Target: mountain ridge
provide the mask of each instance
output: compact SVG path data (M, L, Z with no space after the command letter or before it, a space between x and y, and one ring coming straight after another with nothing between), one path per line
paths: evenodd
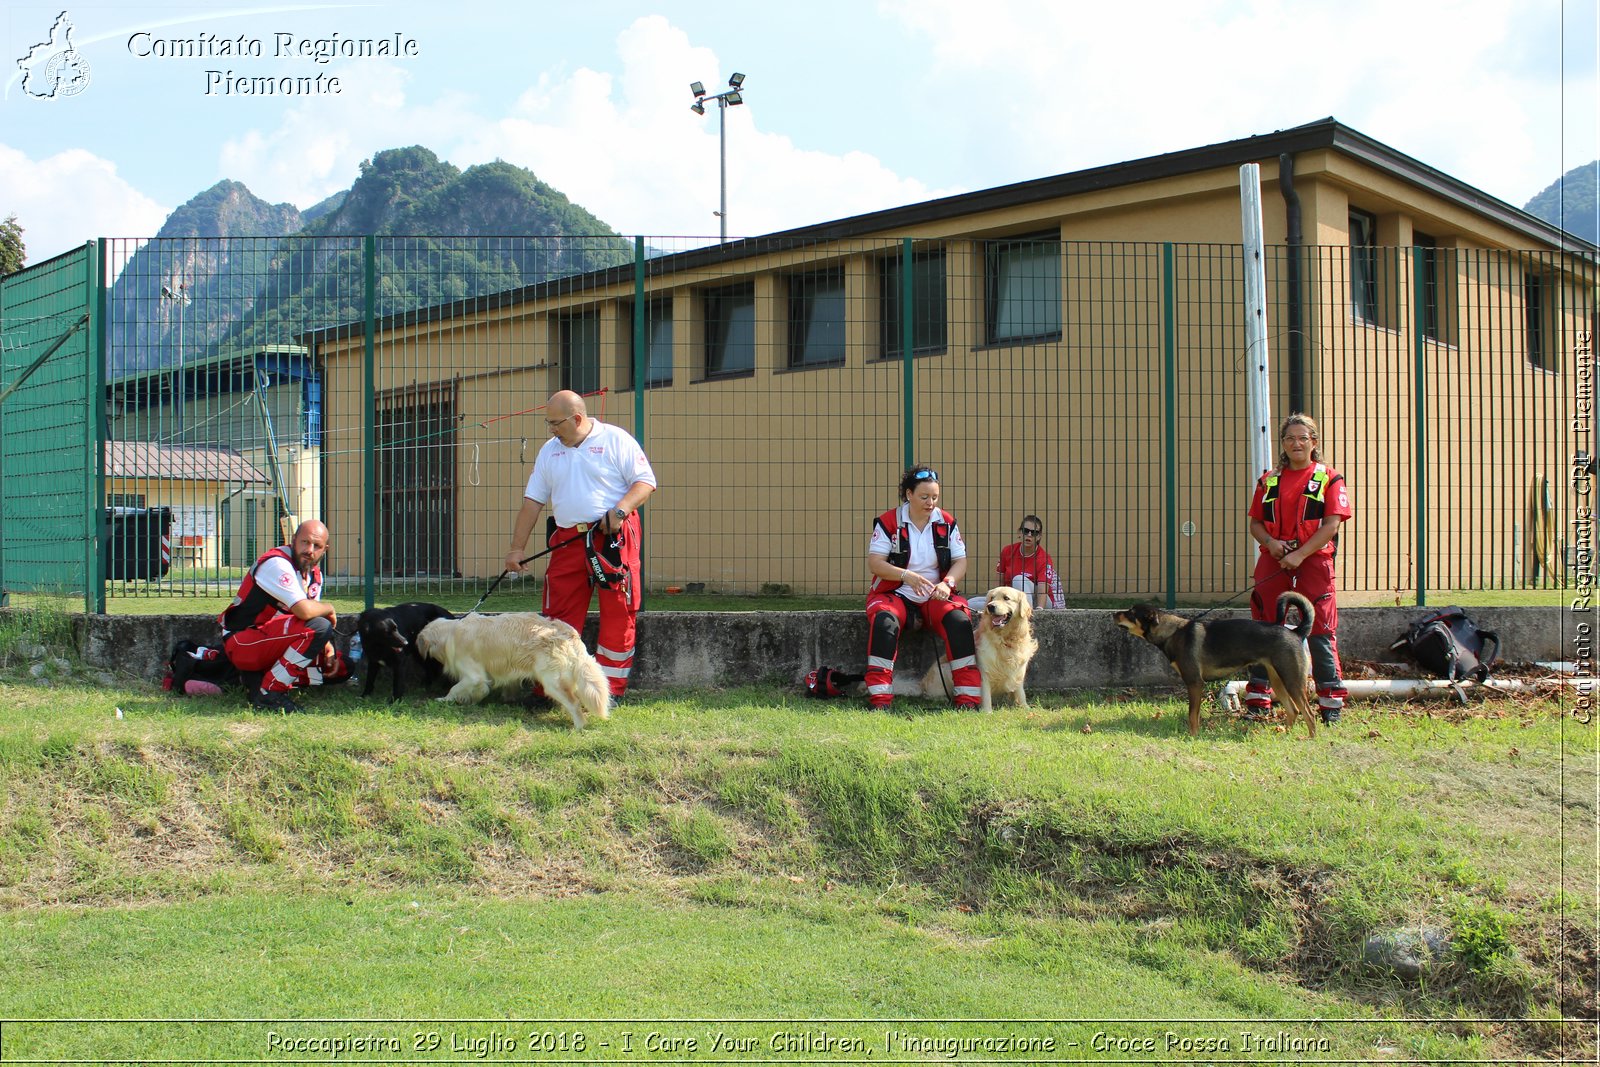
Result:
M170 215L156 238L133 254L113 285L111 294L112 378L198 361L226 348L288 342L303 332L351 320L360 314L361 251L353 239L369 235L398 238L380 243L378 266L385 314L488 293L626 262L632 246L607 224L526 169L498 160L461 170L421 145L383 150L363 161L353 185L302 211L291 204L268 204L242 183L227 178L193 196ZM355 286L331 284L329 278L356 278Z

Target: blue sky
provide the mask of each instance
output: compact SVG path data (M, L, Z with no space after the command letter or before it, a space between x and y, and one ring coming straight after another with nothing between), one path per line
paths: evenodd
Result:
M254 5L10 0L0 17L6 78L0 104L0 215L19 215L32 263L96 236L150 237L174 207L225 177L243 182L262 199L305 207L354 181L360 161L385 148L421 143L461 167L499 158L527 167L625 234L716 235L719 115L691 113L690 81L720 89L734 70L747 74L745 106L728 109L729 234L748 235L1295 126L1327 115L1518 206L1566 170L1600 156L1600 94L1595 0L1437 0L1194 0L1111 5L1039 0L814 0L806 4L448 3ZM88 76L78 93L41 98L26 91L16 63L45 41L64 10ZM416 54L317 61L297 52L331 40L398 39ZM257 97L228 91L227 74L243 79L338 78L339 91ZM163 56L202 41L242 39L262 55Z

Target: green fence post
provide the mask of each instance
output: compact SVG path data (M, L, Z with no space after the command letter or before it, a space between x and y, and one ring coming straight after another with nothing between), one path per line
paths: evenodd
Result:
M1163 357L1163 393L1165 509L1165 572L1166 604L1168 608L1176 607L1177 563L1177 433L1176 400L1177 385L1176 366L1176 290L1174 244L1165 241L1162 247L1163 297L1162 333Z
M5 479L0 477L0 609L9 605L9 596L5 582L5 566L7 525L5 515ZM0 471L8 470L5 455L4 410L4 401L0 399ZM4 322L5 286L0 282L0 323Z
M643 235L637 235L634 244L634 300L632 330L633 337L634 425L634 436L648 456L648 450L645 446L644 424L645 412L644 396L648 361L646 326L645 291L645 247Z
M1427 436L1425 364L1426 346L1420 311L1424 301L1422 258L1424 251L1421 246L1412 246L1411 326L1414 354L1414 387L1415 405L1413 427L1416 481L1415 510L1416 538L1414 551L1417 580L1417 606L1426 606L1428 582L1427 555Z
M909 469L917 460L915 456L915 419L914 328L913 302L914 296L913 255L914 239L905 237L902 246L901 314L901 335L903 366L902 384L903 398L903 469Z
M106 434L104 376L108 358L109 331L105 329L109 307L109 280L107 276L107 239L103 238L89 244L85 277L85 307L90 313L89 329L85 344L86 358L85 435L88 456L87 489L89 504L86 534L85 611L92 614L105 614L106 594L102 547L108 543L109 525L104 506Z
M632 330L633 336L634 436L648 456L649 450L646 446L644 428L648 359L646 328L645 283L645 244L643 235L636 235L634 245L634 301ZM641 534L645 517L641 512L640 571L640 584L643 585L645 542ZM641 588L641 608L645 593Z
M375 431L376 415L375 390L375 354L376 250L375 236L368 234L363 239L364 280L363 303L364 314L363 337L363 522L364 528L363 555L365 605L369 610L375 606L377 560L377 475Z

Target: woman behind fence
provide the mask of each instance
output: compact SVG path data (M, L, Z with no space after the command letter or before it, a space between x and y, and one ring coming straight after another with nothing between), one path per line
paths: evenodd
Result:
M1286 417L1279 432L1282 451L1278 468L1261 474L1249 511L1251 536L1260 547L1251 597L1252 618L1272 622L1278 595L1295 588L1314 604L1316 618L1308 641L1323 723L1337 724L1348 692L1342 682L1336 635L1338 619L1336 596L1335 555L1340 526L1353 515L1344 476L1322 462L1316 421L1301 412ZM1264 672L1255 667L1246 694L1247 714L1263 715L1269 712L1273 694Z
M910 619L915 619L943 639L950 664L955 705L966 709L979 706L981 688L970 616L957 588L967 569L966 547L954 517L938 507L940 496L939 474L928 465L916 465L906 471L899 483L900 506L877 517L872 531L867 560L873 580L866 602L869 633L865 682L872 708L891 706L893 671L901 634Z
M1064 589L1053 559L1042 546L1043 522L1038 515L1024 515L1018 527L1019 541L1003 547L995 568L998 584L1016 588L1031 602L1035 609L1065 608ZM981 596L969 599L970 610L975 614L983 609L987 597Z

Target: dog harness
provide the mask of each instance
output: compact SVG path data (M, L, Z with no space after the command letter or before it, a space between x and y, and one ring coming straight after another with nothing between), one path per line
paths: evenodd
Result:
M256 581L257 570L269 559L282 558L294 568L294 556L286 547L278 546L264 553L249 570L231 603L218 617L218 621L225 633L233 633L261 625L284 610L280 603ZM323 582L320 565L314 565L304 585L307 599L318 600Z

